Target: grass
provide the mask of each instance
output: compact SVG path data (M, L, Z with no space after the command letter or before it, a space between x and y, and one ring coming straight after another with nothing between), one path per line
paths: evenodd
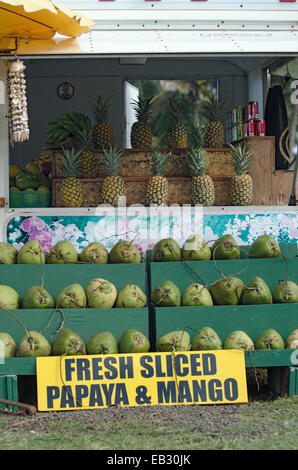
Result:
M26 430L20 425L11 425L9 417L0 416L0 450L158 450L183 450L187 451L196 450L297 450L297 418L298 396L289 398L279 398L271 402L257 401L249 402L241 407L234 416L234 420L221 430L212 432L202 432L196 426L176 425L172 422L161 423L157 426L153 421L144 422L139 419L132 420L124 411L116 420L92 424L76 422L74 423L53 421L39 428L38 423L39 419L32 420L30 426L26 425Z

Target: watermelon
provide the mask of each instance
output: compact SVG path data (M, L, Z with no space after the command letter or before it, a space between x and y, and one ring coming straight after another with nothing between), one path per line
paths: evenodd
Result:
M35 189L40 185L39 180L37 177L31 174L23 172L20 172L15 178L15 185L21 190L25 190L29 188Z

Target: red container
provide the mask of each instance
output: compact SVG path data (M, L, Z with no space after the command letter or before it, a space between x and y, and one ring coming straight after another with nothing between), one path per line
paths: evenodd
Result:
M244 137L248 137L255 136L256 135L255 130L255 122L254 120L244 121L243 131L243 135Z
M264 136L266 135L265 130L265 120L257 120L255 124L256 132L256 136Z
M244 121L243 126L243 137L248 137L248 122L246 121Z
M247 106L243 108L243 119L244 123L246 121L248 121L248 106Z
M257 119L258 119L259 115L258 110L258 103L257 101L253 101L248 103L248 120Z

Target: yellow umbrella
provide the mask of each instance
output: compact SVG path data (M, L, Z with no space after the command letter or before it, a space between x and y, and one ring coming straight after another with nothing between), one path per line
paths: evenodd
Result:
M74 11L68 9L55 3L50 0L8 0L4 1L0 1L0 37L22 37L38 39L51 39L56 33L70 37L77 37L86 32L90 31L89 27L95 24L92 20Z

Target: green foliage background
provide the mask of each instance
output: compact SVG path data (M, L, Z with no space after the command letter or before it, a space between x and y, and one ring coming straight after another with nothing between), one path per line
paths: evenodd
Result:
M170 122L170 116L168 104L169 98L174 98L184 108L184 122L189 131L189 145L192 146L191 129L193 121L198 123L208 121L208 116L200 111L200 105L202 101L207 98L209 94L216 94L216 84L203 80L177 81L173 80L169 81L165 80L133 80L129 82L139 89L139 95L141 99L147 98L152 96L152 113L150 121L151 122L153 138L153 147L163 148L167 147L167 132Z

